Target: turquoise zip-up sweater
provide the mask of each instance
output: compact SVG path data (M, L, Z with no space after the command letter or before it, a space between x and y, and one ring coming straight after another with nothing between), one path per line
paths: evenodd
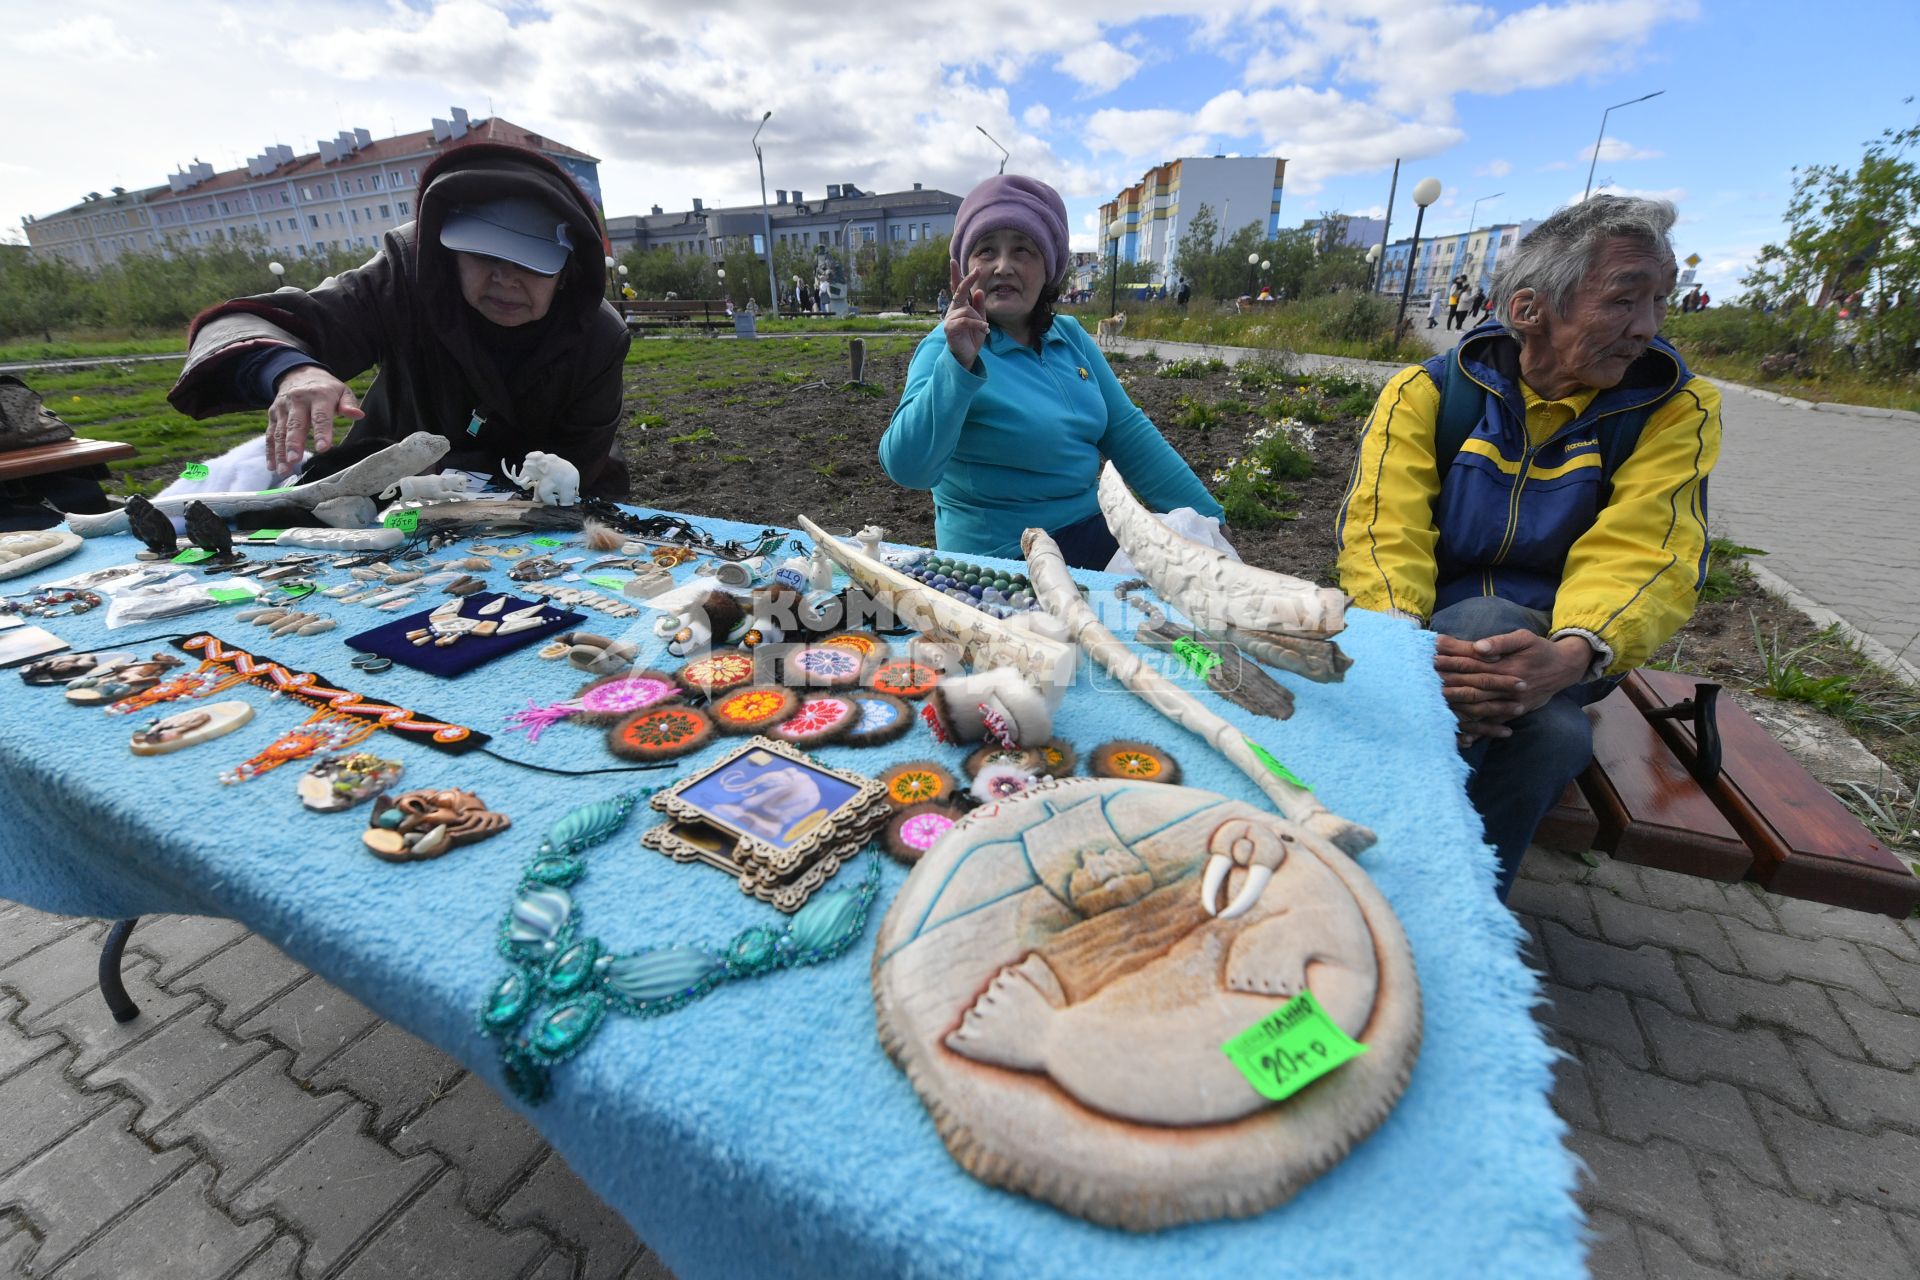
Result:
M1113 461L1130 487L1155 512L1186 506L1218 519L1225 514L1203 484L1124 390L1084 328L1071 316L1056 316L1038 351L1016 342L995 325L980 353L978 372L966 370L950 353L943 330L936 328L916 349L899 406L879 443L880 464L896 483L933 492L937 543L940 549L1018 559L1022 532L1031 526L1056 531L1098 512L1096 489L1103 457Z

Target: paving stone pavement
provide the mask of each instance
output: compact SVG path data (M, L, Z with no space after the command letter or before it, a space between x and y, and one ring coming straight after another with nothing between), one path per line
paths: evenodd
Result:
M659 1278L671 1273L484 1082L229 922L172 917L141 921L125 965L143 1017L114 1025L93 985L102 925L0 903L0 1274L122 1280L411 1277ZM1586 1167L1582 1189L1595 1280L1731 1276L1749 1280L1910 1280L1920 1273L1920 926L1613 862L1533 850L1510 899L1532 938L1529 958L1543 976L1539 1018L1561 1050L1554 1102Z
M115 1025L94 985L104 922L54 916L0 900L0 1276L114 1280L494 1280L673 1280L668 1268L485 1083L231 922L185 917L144 918L133 933L123 971L142 1016Z

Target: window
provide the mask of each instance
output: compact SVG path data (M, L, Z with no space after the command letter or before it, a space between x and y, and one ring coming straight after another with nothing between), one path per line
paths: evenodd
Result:
M910 243L917 241L918 231L918 227L913 224L908 224L907 229L907 241Z
M931 239L930 228L930 223L924 222L920 225L921 240L927 240Z
M890 241L898 242L902 240L902 227L898 224L891 224L888 229Z
M302 198L308 200L313 199L312 187L303 185L300 189Z
M228 202L224 201L219 201L219 212L224 215L230 213Z
M330 227L332 226L331 213L326 211L322 216L324 220L324 225Z
M319 217L309 214L309 222L311 227L316 229L320 227Z
M398 215L404 217L409 215L409 206L407 201L397 201L396 204Z
M355 178L356 190L363 193L365 192L366 188L365 182L363 178Z
M418 181L418 172L417 168L412 168L408 170L411 182L417 185Z
M869 225L861 227L861 242L864 244L873 243L875 239L875 228Z
M382 174L376 173L372 176L371 181L373 190L377 191L381 188L382 178Z
M392 217L389 204L381 204L379 207L379 214L382 219L387 219Z

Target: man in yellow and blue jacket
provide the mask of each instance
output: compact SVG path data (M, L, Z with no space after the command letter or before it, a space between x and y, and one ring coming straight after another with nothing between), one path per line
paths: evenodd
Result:
M1657 335L1677 270L1668 237L1676 212L1668 202L1601 195L1543 221L1499 268L1492 288L1492 320L1467 333L1453 350L1395 376L1384 389L1363 433L1337 526L1340 582L1358 606L1403 616L1436 632L1436 664L1472 774L1467 788L1499 858L1498 890L1503 901L1537 824L1591 757L1591 732L1583 709L1656 650L1691 616L1708 560L1707 479L1720 447L1720 396Z

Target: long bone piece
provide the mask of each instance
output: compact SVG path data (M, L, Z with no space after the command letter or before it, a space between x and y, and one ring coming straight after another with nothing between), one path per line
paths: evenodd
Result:
M1203 706L1194 696L1153 670L1099 621L1079 593L1057 544L1042 530L1030 527L1023 536L1022 545L1037 599L1048 612L1066 624L1071 637L1114 677L1166 717L1204 739L1247 776L1271 799L1282 815L1354 856L1376 843L1372 830L1343 818L1326 808L1309 790L1288 783L1265 768L1251 750L1241 731Z
M1214 632L1232 628L1258 641L1264 633L1324 638L1343 630L1347 595L1281 573L1250 566L1177 533L1159 521L1132 496L1116 467L1110 462L1104 467L1098 488L1098 499L1111 533L1158 596L1180 610L1197 627Z
M154 506L168 516L182 515L194 501L205 503L216 515L228 516L292 505L312 510L332 499L346 497L371 497L439 460L451 448L448 439L431 432L417 432L336 473L319 480L266 493L250 492L191 494L152 500ZM66 518L69 529L83 537L94 537L128 531L128 518L122 509L93 514L73 513Z
M993 667L1012 667L1037 688L1057 691L1071 681L1076 664L1074 647L1016 627L932 589L825 532L803 514L797 522L819 548L877 601L888 605L900 620L935 640L954 644L977 673Z

